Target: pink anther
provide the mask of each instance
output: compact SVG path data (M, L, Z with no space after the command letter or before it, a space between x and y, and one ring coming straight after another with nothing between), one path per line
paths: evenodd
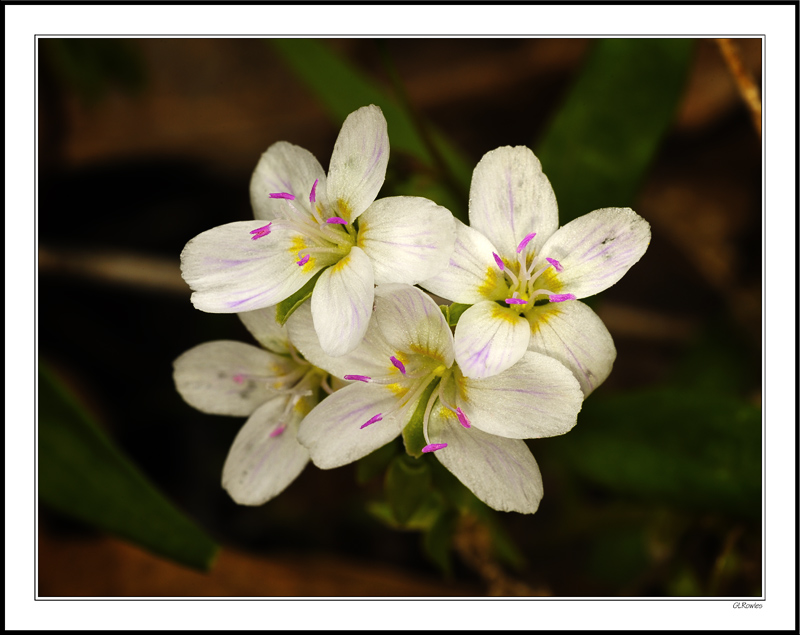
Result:
M394 356L391 356L390 359L391 363L404 375L406 374L406 370L404 364Z
M505 267L503 262L499 255L493 252L493 256L496 263L502 272L503 271Z
M532 232L523 238L519 244L516 250L518 254L522 252L531 240L536 236L536 232Z
M456 412L458 419L464 428L471 428L471 424L465 414L460 407L456 407Z
M269 436L272 438L280 436L286 429L287 426L284 424L280 424L277 428L272 431Z
M281 193L271 193L270 192L269 197L274 199L278 199L295 200L295 196L289 193L279 192Z
M249 232L252 236L252 240L255 240L259 238L264 237L270 234L271 230L271 222L266 225L260 228L258 228Z
M310 258L309 254L305 254L301 259L297 261L297 265L302 267L304 265L308 262Z
M443 448L447 447L447 443L437 443L433 444L429 444L422 448L422 453L434 452Z
M382 414L380 413L371 418L367 422L360 426L361 430L362 429L374 423L378 422L382 420Z
M553 294L549 296L549 302L561 302L571 300L576 300L576 295L567 293L569 294Z
M347 222L344 218L334 216L329 218L324 221L329 224L342 224L346 226Z
M359 381L367 383L371 381L371 377L362 375L344 375L343 379L350 381Z
M318 182L318 178L314 183L311 190L309 198L310 203L315 203L316 201L316 195L315 193Z
M518 305L527 304L527 301L519 298L509 298L504 301L508 304L513 304Z
M563 267L558 260L551 258L546 258L547 261L555 268L557 272L561 272L563 269Z

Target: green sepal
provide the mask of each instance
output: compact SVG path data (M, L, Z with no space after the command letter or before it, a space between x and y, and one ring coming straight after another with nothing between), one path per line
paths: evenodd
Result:
M467 304L454 303L450 305L448 315L446 316L448 319L448 324L452 327L456 326L461 316L466 310L473 305Z
M392 461L386 473L384 488L386 499L390 506L394 517L400 524L405 524L421 506L431 492L431 477L429 468L424 461L401 454Z
M314 275L303 287L285 299L277 305L276 320L280 325L284 325L293 312L299 308L304 302L310 298L317 282L324 270L321 270Z
M422 456L422 448L427 445L423 431L423 422L425 410L429 399L434 390L440 382L440 378L435 378L424 391L409 422L403 429L402 434L405 447L407 454L415 458Z
M433 493L429 493L405 523L401 523L394 517L393 510L387 501L371 501L367 506L368 513L385 525L393 529L411 531L426 531L432 527L440 513L442 503L440 497Z

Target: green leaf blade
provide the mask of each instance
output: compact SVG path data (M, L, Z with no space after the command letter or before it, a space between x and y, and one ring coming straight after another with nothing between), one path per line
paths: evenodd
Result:
M303 287L279 303L276 310L276 321L283 326L292 314L306 301L310 298L313 293L314 288L319 278L325 270L323 269L315 274Z
M209 570L219 547L188 518L171 504L111 442L74 399L53 373L44 364L40 364L38 388L38 494L41 501L58 511L131 541L155 553L196 569Z
M424 414L428 401L434 390L438 385L440 380L437 378L432 381L423 393L409 422L403 429L402 434L407 454L415 458L422 456L422 450L427 444L424 435L423 427L424 421Z

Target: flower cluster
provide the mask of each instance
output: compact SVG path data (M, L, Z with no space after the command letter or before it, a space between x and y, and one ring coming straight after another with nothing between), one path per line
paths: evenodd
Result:
M611 337L599 317L580 300L614 285L644 253L650 241L649 224L630 209L610 208L594 211L559 228L555 196L538 160L527 147L502 147L486 154L475 168L470 193L468 226L456 220L448 210L420 196L378 198L389 159L388 126L379 108L368 105L347 117L335 145L327 176L311 153L283 141L264 152L251 180L251 198L256 220L231 223L202 233L187 244L181 256L182 275L193 290L192 303L202 311L236 313L265 350L237 342L210 342L190 350L175 361L175 385L188 403L205 412L249 417L233 444L223 469L223 485L238 503L258 505L277 495L296 478L309 460L324 470L356 461L402 434L411 456L434 452L437 459L480 499L497 510L534 513L544 493L538 467L524 440L562 434L574 427L583 399L609 375L616 353ZM417 286L460 305L467 305L453 331L444 308Z

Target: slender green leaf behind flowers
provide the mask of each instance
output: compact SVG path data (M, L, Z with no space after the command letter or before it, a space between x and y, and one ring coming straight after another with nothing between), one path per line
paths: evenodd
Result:
M327 178L317 159L309 151L285 142L274 143L262 156L251 179L251 199L256 220L230 223L202 233L187 244L181 256L182 275L193 290L192 301L196 308L208 312L241 313L275 305L290 297L320 273L310 299L314 327L326 354L337 356L355 349L365 334L372 309L375 284L400 282L414 284L434 275L446 266L454 245L454 220L449 211L421 197L402 196L375 200L385 178L389 154L387 127L381 110L374 105L361 108L346 118L335 145Z
M201 344L182 354L174 363L174 378L177 390L188 404L205 413L249 417L235 439L223 468L222 484L236 502L245 505L260 505L281 493L302 471L310 459L307 450L297 442L298 427L304 416L318 403L320 386L327 387L327 373L299 358L290 342L285 328L278 325L275 319L275 307L239 314L245 325L264 349L234 341L217 341Z
M426 293L409 285L389 284L376 288L374 313L362 343L352 353L337 357L327 356L311 328L313 316L307 305L300 308L287 322L291 339L306 359L337 377L354 382L326 398L303 420L297 439L308 448L313 463L326 470L355 461L397 437L409 423L418 407L424 405L422 428L425 442L422 452L436 452L437 459L483 501L498 510L534 513L543 494L539 469L523 439L563 434L574 426L583 398L578 382L565 366L550 357L527 351L512 368L487 379L474 379L464 376L455 361L453 335L440 309Z
M515 365L527 351L539 352L559 360L574 372L586 396L603 381L611 371L616 352L612 339L599 317L578 299L598 293L616 283L642 256L650 243L650 224L628 208L598 209L559 228L556 198L536 156L526 147L501 147L486 154L475 168L470 192L469 214L471 227L457 221L457 237L449 267L420 284L427 290L457 303L473 305L460 316L455 333L455 357L464 375L474 378L490 377Z

